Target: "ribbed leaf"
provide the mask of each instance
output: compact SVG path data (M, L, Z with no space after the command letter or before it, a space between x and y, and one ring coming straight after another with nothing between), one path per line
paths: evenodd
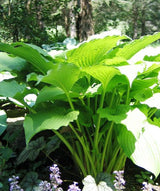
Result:
M129 65L125 58L119 57L115 57L111 59L108 59L108 58L101 61L101 63L103 63L109 66L118 66Z
M160 162L159 164L160 158L160 138L159 140L160 134L160 128L156 126L149 124L144 114L138 109L134 109L133 111L128 112L128 117L124 120L120 122L126 126L126 127L122 126L118 126L120 127L116 129L119 130L118 139L119 142L127 156L132 159L133 162L137 165L151 172L157 177L160 172Z
M0 110L0 134L1 136L6 129L7 127L7 121L6 123L7 117L7 116L5 112L6 111Z
M131 94L129 95L132 97L139 93L144 92L144 90L150 87L156 83L157 83L158 79L157 81L157 78L150 78L148 79L141 79L143 80L139 79L135 79L132 84L131 90Z
M61 64L56 64L54 65L54 69L49 71L46 76L45 75L42 79L42 81L50 84L55 85L59 87L66 92L67 90L67 92L71 89L75 82L79 79L79 75L80 71L78 67L76 65L68 63L63 63Z
M21 71L26 65L26 60L22 59L22 58L10 56L6 53L2 52L0 52L0 71Z
M104 61L105 56L109 50L110 50L116 46L118 41L127 38L126 36L108 36L102 39L98 39L92 40L88 42L84 43L79 47L75 49L71 50L67 52L67 61L71 63L73 63L81 67L91 66L94 65L99 64L103 59Z
M53 67L53 63L48 60L34 48L26 44L22 43L17 43L9 45L9 44L0 43L0 51L2 51L10 53L16 56L18 56L26 60L31 64L38 69L39 69L40 72L45 73Z
M124 59L129 59L139 51L155 41L159 39L160 39L160 33L155 33L157 34L145 36L137 40L133 40L132 42L127 44L122 48L121 48L117 51L116 56L126 58Z
M97 79L102 83L104 89L106 90L107 86L112 78L116 75L120 74L119 70L116 69L112 67L100 65L95 65L93 66L82 69L84 70L81 70L87 73Z
M101 109L98 110L98 112L102 118L106 118L110 121L112 121L116 123L119 123L127 117L127 114L125 114L129 111L130 107L131 106L125 105L120 105L118 106L117 106L113 108L109 108L109 107Z
M28 144L20 154L18 157L17 162L17 164L20 164L24 162L28 159L32 160L31 161L35 160L38 156L40 152L40 151L44 149L45 145L46 144L44 138L42 137L37 138L36 140L32 141Z
M49 108L42 110L35 114L29 114L25 117L24 126L25 131L26 143L28 144L31 138L36 134L41 131L46 130L53 130L51 129L57 130L61 127L64 126L68 126L69 123L72 122L78 118L79 112L77 111L67 111L63 108L60 108L56 107L51 109Z
M160 64L152 64L148 69L144 71L140 74L137 76L141 77L142 75L143 78L146 77L144 78L153 77L156 76L154 77L158 76L158 74L160 70Z

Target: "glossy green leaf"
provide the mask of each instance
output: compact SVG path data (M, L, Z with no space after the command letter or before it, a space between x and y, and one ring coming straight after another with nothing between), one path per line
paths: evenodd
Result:
M7 52L24 59L34 66L35 67L41 72L44 74L47 73L48 70L52 69L53 65L53 63L45 58L40 52L28 45L23 43L17 43L9 45L10 44L0 43L0 51L2 51Z
M54 69L49 71L46 76L45 75L42 79L43 82L51 84L57 86L66 92L67 92L71 89L74 84L79 78L80 71L78 67L76 65L68 63L64 63L60 64L56 64L54 65Z
M119 40L125 39L128 37L124 36L108 36L102 39L97 39L86 42L82 44L77 48L69 51L67 53L67 61L71 63L73 63L81 67L85 67L94 65L98 64L103 60L104 60L107 53L109 51L116 46Z
M117 129L115 130L119 131L118 136L118 140L123 149L127 156L128 157L137 165L153 173L156 177L159 175L160 171L160 162L159 164L160 158L160 138L159 140L160 134L160 128L154 125L148 123L145 115L138 109L134 109L133 111L129 111L128 114L127 118L124 120L120 122L126 126L126 127L122 126L116 127Z
M83 69L82 71L83 71L90 75L96 79L98 79L102 84L104 89L106 90L107 86L112 78L117 75L120 74L119 70L115 68L107 66L99 65L93 65L95 66L88 67Z
M158 40L159 38L160 40L160 33L156 33L153 35L149 35L142 37L141 38L137 40L133 40L132 42L127 44L121 48L117 51L116 56L126 58L124 59L129 59L139 51L147 46L152 43Z
M4 52L0 52L0 71L20 71L27 65L26 60L22 59L23 58L15 57L11 56Z
M7 127L7 121L6 123L7 117L7 116L5 112L6 111L0 110L0 134L1 136L6 129Z
M79 112L77 111L66 111L63 107L61 108L56 107L54 108L49 108L42 110L35 114L28 114L25 118L24 124L25 134L27 144L34 135L41 131L46 130L53 130L51 129L57 130L61 127L64 126L68 126L69 123L72 122L78 118Z

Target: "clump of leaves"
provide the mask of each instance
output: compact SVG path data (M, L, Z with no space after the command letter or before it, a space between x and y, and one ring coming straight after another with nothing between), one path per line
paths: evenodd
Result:
M108 36L104 38L95 39L88 42L83 43L76 48L68 51L64 51L63 54L53 58L40 48L32 45L21 43L5 44L0 42L0 50L3 57L5 53L5 65L2 61L3 70L8 70L14 72L18 78L20 71L25 70L25 78L19 81L15 79L0 82L0 96L9 97L19 102L22 107L26 107L29 111L24 120L24 127L27 146L36 133L46 130L51 130L66 146L72 155L83 175L91 174L95 178L100 172L110 172L121 169L124 165L126 157L129 157L133 162L158 176L160 169L160 146L160 128L152 121L153 111L152 106L144 102L159 91L159 83L158 74L160 70L159 62L153 65L143 61L136 64L129 64L129 59L133 57L137 52L153 42L160 39L160 32L156 34L142 37L142 38L128 42L129 37L123 36ZM22 63L21 68L17 69L15 60L13 60L14 66L10 64L10 54L22 59ZM24 96L33 93L37 98L31 106L25 101ZM9 91L13 84L15 88L13 92ZM150 60L157 61L159 57L155 57ZM38 151L42 150L42 146Z

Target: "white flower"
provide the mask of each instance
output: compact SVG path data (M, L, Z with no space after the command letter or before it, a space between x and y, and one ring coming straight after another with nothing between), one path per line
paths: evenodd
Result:
M97 185L94 179L91 175L88 175L88 176L84 178L82 182L83 182L84 187L83 187L82 191L114 191L108 186L107 186L106 182L102 181L98 183L100 184Z

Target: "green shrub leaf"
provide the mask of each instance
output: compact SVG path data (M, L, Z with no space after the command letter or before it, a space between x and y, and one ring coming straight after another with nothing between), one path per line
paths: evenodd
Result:
M22 43L14 43L10 45L8 44L0 43L0 50L3 51L13 54L24 59L34 66L35 67L41 72L44 74L47 73L48 70L52 69L53 65L53 63L52 62L48 60L36 49L26 44Z
M125 105L121 105L117 106L113 108L109 108L109 107L101 109L98 110L98 112L102 118L106 118L110 121L112 121L116 123L119 123L128 116L127 115L126 113L129 111L130 107L131 106Z
M14 97L16 94L21 92L21 94L24 90L26 86L24 85L26 84L18 84L18 82L14 80L10 81L4 81L0 82L0 95L6 97Z
M107 66L99 65L93 65L95 66L88 67L83 69L82 71L83 71L90 75L96 79L98 79L102 84L105 91L107 87L107 86L112 78L117 75L120 74L119 70L115 68Z
M27 144L34 135L39 132L45 130L53 130L51 129L57 130L61 127L64 126L68 126L69 123L72 122L78 118L79 112L77 111L68 111L63 108L60 108L57 107L53 108L49 108L42 110L35 114L28 114L25 118L24 124L25 134Z
M5 112L6 111L0 110L0 134L1 136L6 129L7 127L6 119L7 121L7 116Z
M70 92L69 91L77 80L79 79L79 75L80 71L78 67L76 65L68 63L63 63L61 64L56 64L54 65L54 69L49 71L47 74L47 76L44 76L42 79L42 81L59 87L66 92Z
M43 102L49 101L53 101L59 98L57 97L64 94L64 91L61 89L57 87L51 86L50 87L46 86L39 92L36 102L37 104Z
M123 39L127 39L127 37L125 36L108 36L102 39L97 39L86 42L81 45L77 48L69 51L67 53L67 61L71 63L73 63L81 67L86 67L98 64L103 60L104 60L107 53L109 51L117 45L118 41Z
M27 146L20 154L17 160L17 164L20 164L24 162L28 159L32 161L36 159L38 156L41 150L43 150L45 146L45 142L43 137L39 137L39 138L35 140L30 142Z
M159 39L160 39L160 33L156 33L153 35L149 35L142 37L141 38L137 40L133 40L132 42L127 44L124 46L122 47L124 48L119 48L116 54L116 56L121 57L122 57L128 60L129 59L139 51L155 41Z
M10 71L8 72L15 71L21 71L27 64L26 60L22 59L23 58L15 57L11 56L4 52L0 52L0 71Z

